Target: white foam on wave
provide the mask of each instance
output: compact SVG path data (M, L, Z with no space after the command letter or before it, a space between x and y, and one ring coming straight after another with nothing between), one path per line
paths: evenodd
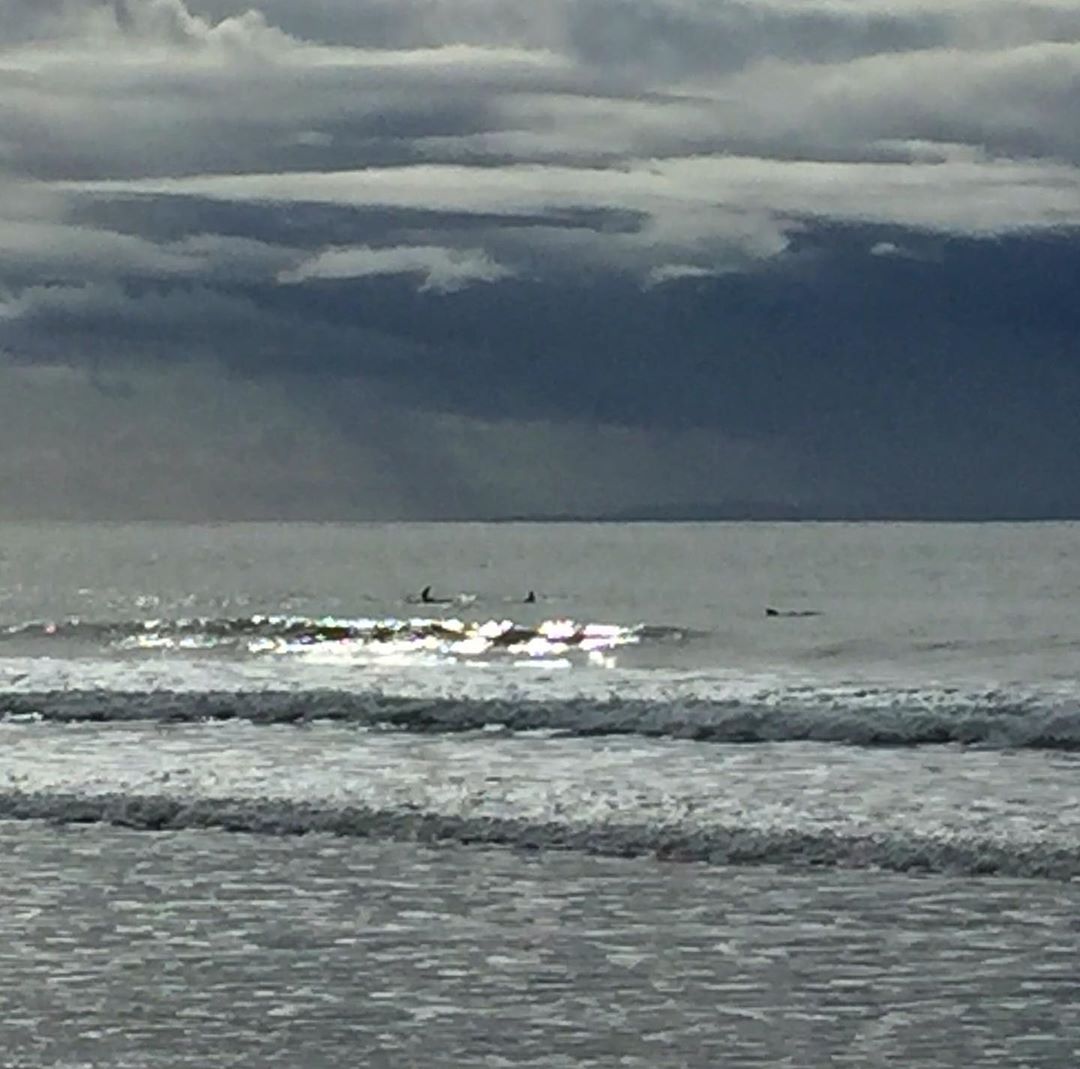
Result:
M146 691L159 689L173 692L286 690L361 689L414 698L561 700L573 699L647 701L663 705L688 701L725 702L771 708L874 710L891 707L931 711L967 705L976 708L1033 705L1080 705L1080 681L1055 680L1040 684L988 681L978 687L934 679L890 678L845 679L834 673L789 670L749 671L733 668L639 668L622 664L605 649L584 651L583 659L569 658L566 650L545 644L541 658L526 644L497 660L464 657L454 661L438 643L425 650L385 642L376 656L345 641L313 645L294 656L244 659L176 655L167 657L0 657L0 689L11 693L56 690ZM522 690L519 666L571 668L534 690Z
M615 853L660 853L673 859L898 867L1067 878L1080 874L1080 808L1070 802L1075 763L1048 764L1040 754L1017 754L1006 769L994 753L829 749L803 744L766 749L657 746L641 739L593 740L555 736L526 739L481 725L476 734L417 738L318 724L304 732L232 724L178 725L163 733L148 725L90 725L62 730L46 725L0 725L6 763L0 790L0 817L111 821L135 827L225 827L269 834L294 834L314 830L388 838L426 837ZM1018 778L1028 786L1022 793L1009 788Z

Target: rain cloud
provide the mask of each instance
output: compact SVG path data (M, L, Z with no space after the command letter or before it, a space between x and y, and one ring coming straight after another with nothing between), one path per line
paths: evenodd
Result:
M1080 284L1080 6L1071 0L373 0L260 0L9 0L0 50L0 412L6 453L0 468L0 514L374 517L548 515L1072 515L1079 514ZM148 474L159 451L181 474L185 496L167 500ZM205 443L214 441L217 459L208 475Z

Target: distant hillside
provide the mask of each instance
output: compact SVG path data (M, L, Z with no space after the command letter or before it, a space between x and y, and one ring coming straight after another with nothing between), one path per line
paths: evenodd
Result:
M735 501L722 503L692 503L676 505L648 505L602 513L525 514L492 518L494 522L751 522L829 521L834 522L890 521L895 522L963 522L1080 520L1077 510L1054 505L1035 511L987 511L940 508L929 508L904 510L844 509L776 502Z

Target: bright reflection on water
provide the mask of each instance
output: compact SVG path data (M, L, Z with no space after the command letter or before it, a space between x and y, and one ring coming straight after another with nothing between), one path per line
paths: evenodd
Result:
M99 653L207 651L235 655L298 655L356 660L359 664L369 659L437 659L453 662L504 656L546 660L580 653L590 659L647 639L682 635L669 629L578 622L565 618L544 619L527 625L508 618L472 620L420 617L346 618L256 614L247 617L151 619L122 622L94 622L74 618L14 624L0 630L0 639L29 644L25 652L47 655L61 643L78 643Z

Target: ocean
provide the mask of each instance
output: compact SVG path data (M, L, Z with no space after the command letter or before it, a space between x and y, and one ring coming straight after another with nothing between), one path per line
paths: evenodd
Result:
M554 524L0 525L0 1065L73 1069L174 1067L985 1066L1068 1067L1080 1062L1080 524Z

